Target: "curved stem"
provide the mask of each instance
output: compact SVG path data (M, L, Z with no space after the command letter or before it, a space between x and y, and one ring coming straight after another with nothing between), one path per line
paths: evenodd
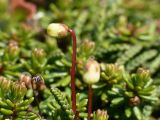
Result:
M71 94L72 102L72 109L75 115L75 120L77 119L76 106L76 92L75 81L76 67L76 37L75 33L71 28L70 30L69 28L68 33L69 31L72 37L72 43L73 41L72 46L73 52L72 56L72 60L71 75L71 82L72 96Z
M92 89L92 85L88 85L88 120L91 120L91 116L92 108L92 93L93 95Z

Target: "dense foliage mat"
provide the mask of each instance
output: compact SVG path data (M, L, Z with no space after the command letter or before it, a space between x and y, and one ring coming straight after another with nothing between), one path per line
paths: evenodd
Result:
M160 9L160 4L159 0L134 0L130 1L126 0L85 0L81 1L67 0L39 0L1 0L0 3L0 119L11 119L20 120L24 119L33 120L45 119L54 120L73 120L75 119L86 120L88 115L88 104L90 92L92 92L92 102L91 119L96 120L155 120L159 118L160 104L159 100L160 94L160 43L160 17L159 13ZM71 35L67 33L64 37L52 37L47 34L47 28L50 23L62 23L75 31L77 38L77 54L75 83L76 87L76 115L72 108L72 101L71 97L72 89L70 86L71 82L70 70L72 66L72 46Z

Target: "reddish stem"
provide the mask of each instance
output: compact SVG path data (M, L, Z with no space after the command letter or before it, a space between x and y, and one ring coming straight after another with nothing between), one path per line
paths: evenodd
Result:
M93 95L92 89L92 85L88 85L88 120L91 120L91 116L92 108L92 93Z
M71 94L72 102L72 109L75 115L75 116L74 120L76 120L78 116L77 117L76 108L76 93L75 80L76 66L76 37L75 32L71 29L67 30L69 31L72 37L72 43L73 41L72 46L73 51L72 56L72 60L71 75L71 84L72 96Z

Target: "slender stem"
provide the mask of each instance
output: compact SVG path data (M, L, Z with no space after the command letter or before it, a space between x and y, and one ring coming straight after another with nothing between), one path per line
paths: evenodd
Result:
M33 96L35 100L40 116L41 114L42 116L39 104L39 101L37 97L36 92L33 86L35 85L33 85L34 83L32 79L31 84L33 92Z
M76 93L75 80L76 66L76 37L75 33L71 28L70 30L69 28L68 33L69 31L72 37L72 43L73 41L72 46L73 51L72 56L72 60L71 75L71 82L72 96L71 94L72 102L72 109L75 115L75 120L77 119L76 108Z
M92 89L92 85L88 85L88 120L91 120L91 116L92 108L92 93L93 95Z

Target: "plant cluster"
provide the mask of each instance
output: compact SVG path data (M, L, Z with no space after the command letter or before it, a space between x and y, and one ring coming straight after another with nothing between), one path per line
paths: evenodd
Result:
M76 1L72 0L47 0L49 1L41 0L1 0L0 3L0 119L23 120L21 119L36 120L42 119L57 120L84 120L88 119L99 120L155 120L160 116L156 113L160 111L159 106L160 89L159 85L160 69L160 51L159 47L160 43L159 34L160 31L159 0L134 0L130 1L126 0L93 0ZM77 38L76 61L75 60L75 49L74 44L71 38L75 38L74 30Z

